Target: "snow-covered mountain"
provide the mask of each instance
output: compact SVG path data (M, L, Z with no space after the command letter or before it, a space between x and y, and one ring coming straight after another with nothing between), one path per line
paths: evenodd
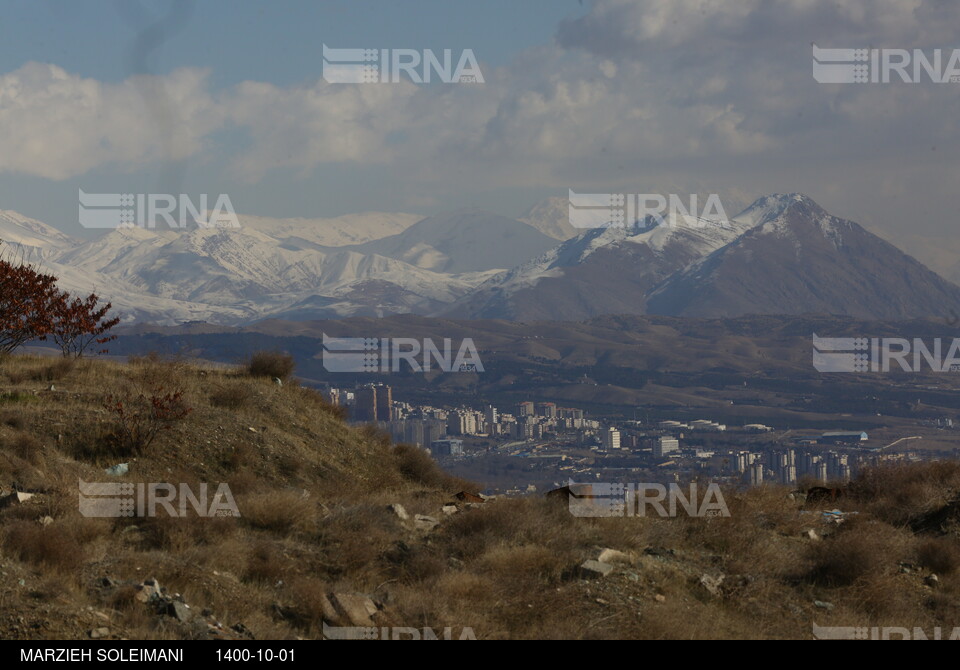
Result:
M855 223L831 215L802 193L762 197L739 217L750 225L750 229L736 240L669 278L648 297L648 312L675 316L732 317L748 314L786 314L825 313L877 319L948 318L960 312L960 287L948 282L910 256Z
M124 322L149 322L164 325L203 320L233 326L267 318L298 320L401 314L521 320L580 320L607 314L662 314L682 316L734 316L742 314L819 312L873 318L952 315L960 312L960 289L855 223L830 216L806 196L791 194L762 197L730 221L710 222L680 216L623 227L589 229L559 244L541 230L561 235L559 202L545 201L528 212L528 223L478 210L460 210L423 219L411 214L368 213L328 219L276 219L240 216L240 229L147 230L139 228L113 230L93 240L77 241L48 225L15 212L0 211L0 257L24 259L59 277L61 286L77 295L95 292L112 303Z
M564 241L575 237L583 231L569 224L569 203L568 198L560 197L551 197L539 202L532 207L518 220L557 240Z
M749 229L751 223L736 219L714 223L681 216L666 216L659 225L595 228L585 232L504 275L491 279L452 306L444 315L466 318L548 319L577 320L610 313L641 314L646 313L646 295L665 278L731 242Z
M406 229L402 233L364 244L346 248L365 254L375 254L392 258L432 271L449 273L480 272L496 269L510 269L548 250L556 244L556 240L521 222L478 209L466 209L424 219Z
M25 258L35 262L41 260L54 253L74 247L79 242L58 230L42 222L9 210L0 210L0 239L10 251L15 247ZM0 253L4 248L0 247Z
M466 264L452 259L445 264L477 267L473 270L439 272L362 248L376 239L392 240L423 217L406 214L359 214L330 219L298 220L240 216L241 228L176 230L132 228L114 229L91 241L76 241L42 223L11 212L0 217L0 230L7 255L15 254L59 277L61 286L77 294L95 291L123 314L124 321L151 321L167 324L190 320L213 320L231 325L271 316L315 318L433 311L455 300L502 269L498 264L488 269L477 254ZM455 244L444 247L461 259L471 240L466 239L458 250ZM471 220L483 230L484 216L475 212ZM434 222L432 231L442 238L443 226ZM497 225L502 225L495 215L486 215ZM402 249L394 243L396 254L403 256ZM529 237L540 236L531 229ZM457 233L446 237L456 241Z

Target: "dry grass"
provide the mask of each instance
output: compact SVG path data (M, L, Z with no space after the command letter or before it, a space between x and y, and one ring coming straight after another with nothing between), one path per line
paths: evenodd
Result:
M208 608L227 625L241 622L261 639L319 636L325 596L331 592L367 593L386 603L380 624L436 629L472 627L479 638L809 638L812 619L823 625L953 626L960 616L960 547L954 526L917 523L938 516L960 494L960 467L949 463L868 471L841 507L861 514L838 527L827 526L776 487L724 492L730 517L575 519L561 500L505 499L444 517L439 507L470 484L447 476L421 449L394 445L378 430L350 428L320 394L291 382L280 386L237 370L204 370L150 356L127 365L83 359L68 367L43 358L9 357L0 362L0 486L36 489L36 500L0 510L0 545L6 578L0 581L0 636L20 636L7 613L44 623L43 636L79 638L97 622L82 618L89 607L106 614L118 635L132 639L176 639L196 634L157 616L135 599L129 587L101 589L102 577L136 581L152 576L200 610ZM131 472L116 482L228 482L240 508L241 518L83 519L77 509L77 479L102 482L120 455L104 446L113 421L102 405L111 389L177 387L194 413L158 436L152 450L128 461ZM605 579L584 580L576 568L606 547L627 556ZM386 509L399 501L411 513L439 517L440 526L426 533ZM701 575L726 575L719 595L711 595L699 584ZM813 527L824 539L813 542L800 534ZM923 582L933 571L941 580L936 590ZM814 608L815 599L835 604L832 612Z
M261 351L253 354L247 364L247 371L250 376L256 377L275 378L286 381L292 376L295 369L295 361L291 355L280 352L269 352Z
M939 575L948 575L956 572L960 564L960 545L955 538L931 538L921 541L917 549L917 560L920 565Z

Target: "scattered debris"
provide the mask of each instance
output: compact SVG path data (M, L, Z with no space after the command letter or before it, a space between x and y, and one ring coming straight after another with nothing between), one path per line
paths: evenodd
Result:
M600 578L605 577L611 573L614 569L612 565L595 560L587 560L579 567L580 576L587 579L592 578Z
M371 627L375 625L373 617L379 613L379 608L373 600L365 595L355 594L333 594L329 601L335 609L337 614L342 617L352 626Z
M23 504L34 498L34 494L30 493L16 491L0 499L0 508L1 508L16 504Z
M845 521L847 517L857 515L859 512L844 512L838 509L827 511L823 511L819 513L821 522L828 524L835 524L839 525ZM800 511L800 515L816 514L816 512L806 511Z
M162 590L156 579L149 579L135 585L136 593L135 598L140 602L147 603L160 598L162 594Z
M924 579L924 584L931 588L938 588L940 585L940 579L936 574L932 574Z
M105 473L112 476L120 476L128 474L129 470L129 463L121 463L105 469Z
M283 387L283 383L281 379L274 376L273 380L274 384L279 387Z
M459 512L459 508L455 504L449 503L442 506L442 513L449 516L450 515L455 514Z
M814 602L814 606L819 609L827 610L828 611L832 611L835 607L833 603L816 600Z
M186 623L193 619L194 615L188 604L175 600L168 603L166 607L165 613L170 616L176 619L182 623Z
M409 519L409 515L402 504L396 503L388 506L388 510L394 513L400 520L405 521Z
M101 588L108 590L133 587L135 591L134 598L160 617L168 617L184 627L184 634L192 638L205 636L209 639L231 640L254 639L253 634L240 622L228 629L215 619L211 611L205 610L199 614L190 607L178 592L168 596L166 588L161 587L156 579L147 579L141 582L131 581L120 581L107 576L100 579L99 584ZM109 629L102 627L90 632L90 637L96 640L110 635ZM109 616L98 612L93 613L108 622Z
M700 585L709 593L714 596L719 597L722 595L721 587L726 576L722 574L716 577L705 574L702 574L699 580Z
M429 531L434 529L439 523L439 521L433 517L419 514L415 516L415 527L419 530Z
M47 526L51 525L54 521L53 517L49 516L42 516L37 522L42 526Z
M644 555L659 557L674 556L676 552L672 549L660 547L648 547L644 549Z
M598 561L602 563L614 564L619 563L627 564L631 563L631 558L625 553L617 550L606 548L601 551L598 557Z
M88 634L91 639L100 639L108 637L110 634L110 629L106 627L101 627L90 630Z
M809 529L800 534L802 537L811 541L818 541L822 539L815 529Z

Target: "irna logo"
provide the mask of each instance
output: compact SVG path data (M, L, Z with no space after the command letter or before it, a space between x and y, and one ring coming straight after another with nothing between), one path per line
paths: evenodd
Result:
M322 359L324 368L330 372L373 373L399 372L402 368L400 363L406 361L406 367L414 372L427 372L436 369L446 372L485 372L473 339L467 337L461 341L455 355L451 339L445 337L442 348L437 346L432 339L426 338L421 341L413 338L344 338L328 337L324 332L322 336L323 344Z
M408 81L418 84L427 84L435 81L443 83L486 83L472 49L461 50L455 61L452 49L444 49L441 57L429 49L419 50L409 49L330 48L323 44L322 49L323 54L322 77L327 83L393 83Z

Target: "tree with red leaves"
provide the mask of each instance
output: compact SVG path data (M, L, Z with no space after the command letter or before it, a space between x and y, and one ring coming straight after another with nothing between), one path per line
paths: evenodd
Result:
M22 262L16 264L0 259L0 354L8 353L28 341L34 339L42 339L52 332L53 323L52 312L59 299L59 292L56 286L56 277L42 273L32 266Z
M64 357L80 358L93 343L100 345L116 339L116 335L104 336L106 332L121 322L119 317L107 320L106 317L112 306L111 302L98 307L100 299L95 293L84 299L73 297L68 293L62 292L57 296L52 309L52 324L50 336L60 348ZM100 354L109 353L106 348L94 352Z

